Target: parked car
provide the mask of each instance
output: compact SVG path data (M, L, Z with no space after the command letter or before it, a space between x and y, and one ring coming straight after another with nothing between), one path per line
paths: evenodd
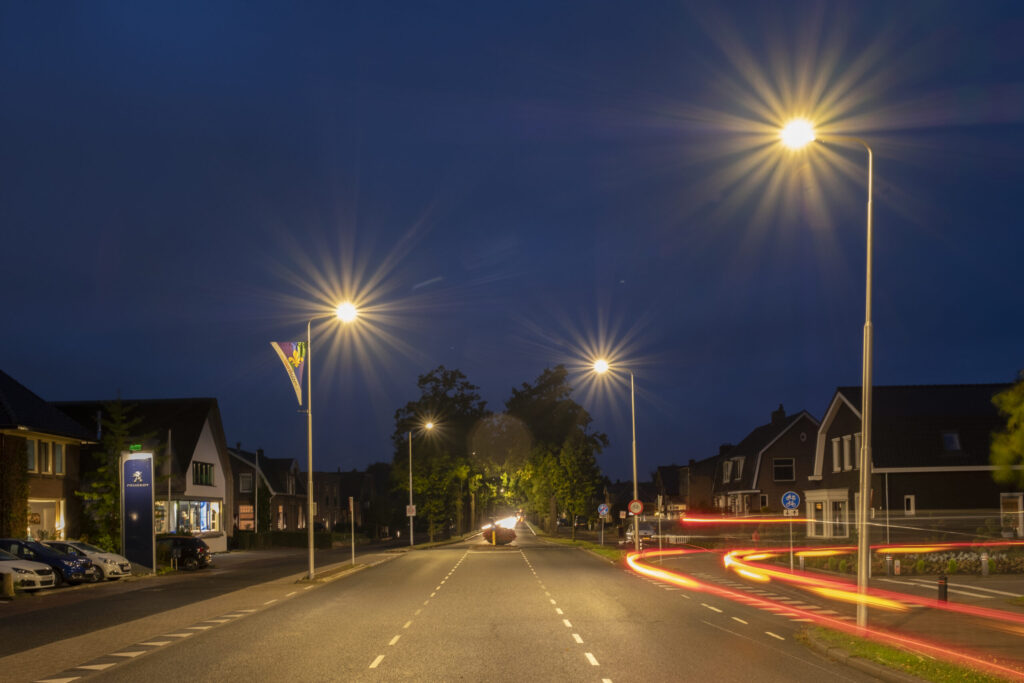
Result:
M643 522L639 524L639 533L641 542L646 543L654 539L655 533L654 527L649 523ZM626 529L625 537L627 543L633 543L634 526L631 523Z
M172 560L176 560L178 567L192 570L212 565L212 557L208 546L202 539L188 535L163 535L156 538L157 561L164 564L170 564Z
M0 574L13 574L15 588L28 592L33 592L45 588L53 588L56 582L54 571L50 566L39 562L24 560L4 550L0 550Z
M43 541L44 544L62 553L88 559L97 569L94 577L96 581L107 580L115 580L123 576L129 576L131 572L131 563L121 555L103 550L97 547L81 541L70 540L68 541Z
M74 556L61 553L39 542L16 539L0 539L0 548L22 559L45 564L51 567L55 573L55 580L57 585L64 583L75 584L90 580L97 570L87 558Z

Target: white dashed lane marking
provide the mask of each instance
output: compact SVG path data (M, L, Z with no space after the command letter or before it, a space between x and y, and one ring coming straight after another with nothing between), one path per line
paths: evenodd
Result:
M384 658L384 655L378 655L369 666L369 668L373 669L378 667Z
M714 611L718 613L722 613L724 611L723 610L705 603L701 603L702 606L710 610Z
M595 666L599 666L598 662L592 653L587 652L585 655L591 665Z
M765 631L766 634L770 636L779 640L785 640L785 638L784 637L769 631Z
M583 640L579 634L573 633L572 636L576 642L576 643L581 644L583 644Z

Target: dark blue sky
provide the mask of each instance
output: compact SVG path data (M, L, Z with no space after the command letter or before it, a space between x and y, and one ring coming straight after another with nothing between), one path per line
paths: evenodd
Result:
M836 385L859 384L864 298L864 154L856 149L822 144L799 153L783 152L770 132L789 115L811 116L829 132L862 136L875 148L875 381L879 384L1009 382L1024 365L1021 270L1024 170L1024 8L1018 3L726 3L717 11L680 3L5 3L0 6L0 196L6 324L0 343L1 368L48 400L216 396L229 442L305 461L305 423L269 341L302 338L306 320L342 292L357 298L368 313L355 329L316 322L313 355L316 468L347 469L390 458L394 410L416 396L416 376L440 364L461 369L496 410L516 385L558 362L581 365L589 349L612 349L636 372L639 470L706 457L765 421L779 403L820 416ZM599 462L612 478L629 476L629 395L625 384L598 387L580 373L578 398L612 440Z

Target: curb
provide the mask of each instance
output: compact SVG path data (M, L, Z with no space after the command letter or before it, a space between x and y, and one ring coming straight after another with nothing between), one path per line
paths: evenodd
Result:
M842 648L830 645L818 638L809 631L805 630L802 639L810 648L828 659L845 665L889 683L914 683L925 680L852 655Z

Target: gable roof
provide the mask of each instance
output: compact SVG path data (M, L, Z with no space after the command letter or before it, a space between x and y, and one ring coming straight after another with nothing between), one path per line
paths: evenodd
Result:
M296 460L292 458L271 458L264 455L261 448L254 453L237 448L228 448L228 452L234 457L252 466L257 465L262 478L272 495L280 495L287 494L287 480L289 474L294 474L294 495L306 495L305 479L300 474Z
M989 466L989 447L992 432L1006 425L991 397L1013 385L1002 384L874 386L872 390L872 459L874 468ZM844 402L859 421L860 417L861 387L838 387L819 435L818 449L823 457L825 432ZM942 435L947 432L957 433L960 450L946 450Z
M39 433L66 437L86 442L90 440L90 432L59 409L48 403L5 373L0 370L0 429L21 429Z
M216 398L153 399L123 399L122 403L131 409L128 419L139 419L139 424L133 428L133 437L138 438L147 434L153 434L158 443L166 445L169 431L173 456L172 475L183 475L191 462L205 423L209 421L213 438L222 456L226 456L226 443L219 409ZM69 401L53 403L85 427L94 431L96 440L100 440L97 422L97 413L105 410L105 405L117 401Z
M756 477L760 467L760 456L763 451L801 419L808 418L817 426L818 422L806 409L785 417L781 404L779 410L772 413L773 421L755 428L737 445L722 453L719 457L722 462L740 457L744 458L743 471L740 480L722 484L716 470L715 489L723 492L736 491L750 491L756 487Z

